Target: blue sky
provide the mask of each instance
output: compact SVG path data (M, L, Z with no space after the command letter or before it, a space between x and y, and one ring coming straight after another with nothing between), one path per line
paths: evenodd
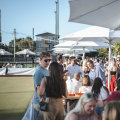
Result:
M55 33L55 14L54 12L56 8L55 0L0 0L0 6L2 17L2 23L1 27L2 33L2 41L4 44L8 44L12 39L14 39L13 31L15 27L17 33L19 33L16 37L18 38L25 37L29 36L32 37L32 30L34 27L35 35L40 34L46 32ZM63 36L82 29L87 27L89 26L77 23L70 22L68 21L69 19L70 11L69 4L68 0L59 0L59 33L62 38Z

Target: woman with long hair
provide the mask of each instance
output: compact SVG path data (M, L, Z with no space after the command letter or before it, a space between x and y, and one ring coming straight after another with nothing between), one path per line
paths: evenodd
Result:
M92 96L94 95L90 93L86 93L82 95L76 105L74 109L73 109L66 115L65 120L98 120L97 114L96 114L95 110L96 104L96 100L94 96Z
M109 94L108 90L104 85L103 87L103 83L101 79L102 78L97 77L96 79L95 77L94 83L92 88L92 92L95 97L96 97L97 101L96 107L96 111L100 118L101 118L101 115L104 109L104 100L107 98Z
M64 106L62 100L63 96L67 96L67 93L66 86L65 82L63 78L63 73L60 66L57 62L52 62L49 67L49 77L44 78L43 77L42 82L40 86L40 88L39 95L41 99L44 92L46 92L46 101L48 104L48 111L46 112L44 112L44 120L63 120L64 118Z

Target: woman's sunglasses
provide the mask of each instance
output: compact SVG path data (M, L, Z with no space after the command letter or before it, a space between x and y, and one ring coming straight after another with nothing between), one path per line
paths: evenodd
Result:
M51 61L51 59L45 59L44 62L46 62L46 63Z

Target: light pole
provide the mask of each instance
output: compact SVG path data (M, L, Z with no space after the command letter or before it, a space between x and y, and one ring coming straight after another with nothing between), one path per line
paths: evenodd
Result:
M56 38L56 42L59 43L58 38L59 40L59 0L55 0L56 5L55 16L55 32Z
M16 46L16 29L14 29L14 64L16 60L15 59Z
M33 36L32 41L32 50L34 50L34 29L33 27L32 36Z

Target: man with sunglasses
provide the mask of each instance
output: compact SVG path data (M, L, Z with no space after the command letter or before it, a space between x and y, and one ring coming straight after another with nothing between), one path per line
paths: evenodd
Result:
M52 58L51 59L51 54L47 52L42 52L40 55L40 64L36 70L34 76L34 84L35 92L33 100L33 114L32 112L33 116L32 120L43 120L43 116L39 109L40 108L39 104L40 100L38 96L39 92L39 88L43 77L44 79L45 76L49 76L49 71L47 69L49 65ZM46 96L44 93L43 97L45 98Z

